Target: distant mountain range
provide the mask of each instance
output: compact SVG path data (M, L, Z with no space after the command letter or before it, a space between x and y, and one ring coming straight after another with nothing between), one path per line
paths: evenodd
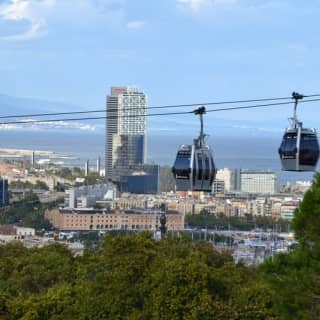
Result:
M16 97L0 94L0 116L28 115L30 114L63 112L84 111L84 108L74 105L61 102L30 98ZM1 123L19 121L23 119L18 118L0 119L0 128L0 129L13 130L51 129L73 129L88 130L92 131L98 129L100 126L100 122L96 122L90 121L90 123L83 121L66 121L46 123L28 124L1 124ZM72 118L81 118L81 115L77 115L73 117L70 115L51 117L50 116L39 118L30 116L27 120L51 119Z
M81 110L82 109L78 106L61 102L30 98L16 97L0 94L0 101L1 115L10 115L35 113L58 112L64 112Z

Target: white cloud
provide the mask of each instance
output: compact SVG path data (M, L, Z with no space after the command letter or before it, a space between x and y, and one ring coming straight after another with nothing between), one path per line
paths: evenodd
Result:
M239 1L237 0L176 0L179 7L180 6L190 9L195 12L199 12L199 11L210 7L226 5L235 4Z
M145 22L144 21L140 21L139 20L135 21L131 21L126 24L126 25L128 29L132 29L136 30L141 29L145 26Z
M66 121L48 122L43 122L33 123L31 122L36 120L32 119L23 119L25 120L21 120L21 124L9 124L11 123L5 124L0 124L0 130L19 130L17 129L26 130L36 130L59 129L71 129L85 131L95 131L98 127L99 126L89 124L85 124L77 121L75 122Z
M35 0L11 0L1 5L0 6L0 19L7 21L16 22L28 22L29 26L27 29L20 33L11 35L3 36L0 39L7 40L26 40L34 38L42 35L46 33L46 20L47 16L55 4L56 0L43 0L39 1Z
M188 7L195 11L198 11L199 9L205 5L206 5L209 0L177 0L178 5L180 5Z
M6 0L2 5L0 0L0 21L9 23L25 29L19 33L0 36L0 40L11 40L16 41L33 39L45 35L49 32L49 28L64 26L68 29L70 26L87 30L90 25L104 28L107 26L118 28L124 28L136 30L144 28L144 21L138 20L127 20L125 11L126 7L126 0Z

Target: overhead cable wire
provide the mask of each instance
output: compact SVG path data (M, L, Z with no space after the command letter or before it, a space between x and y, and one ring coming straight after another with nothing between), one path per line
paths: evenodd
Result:
M292 100L292 97L278 97L274 98L265 98L257 99L237 100L223 101L213 102L207 102L187 104L166 105L160 106L148 107L144 108L138 107L128 108L128 110L133 110L137 109L142 110L147 109L145 110L158 109L165 109L187 107L193 107L205 105L207 106L212 105L234 104L258 102L271 101ZM109 112L114 112L119 110L115 107L114 109L110 108L111 109L100 109L92 110L76 111L64 112L44 113L24 114L10 115L0 116L0 119L21 118L51 116L66 115L81 114L100 113L108 111ZM304 97L320 97L320 94L313 94L311 95L304 95ZM125 110L127 109L122 109Z
M0 125L21 124L49 123L53 122L72 121L96 120L109 119L117 119L118 117L113 115L109 116L97 117L90 117L72 118L50 119L32 120L1 122L0 121ZM294 100L289 102L283 102L263 104L243 106L232 107L228 108L224 108L212 109L206 110L207 113L237 110L258 108L262 108L287 105L294 103ZM148 114L142 115L144 114L136 115L123 115L119 117L127 118L147 117L164 116L178 115L193 114L194 110L189 111L174 112L160 113ZM315 99L303 100L299 103L306 103L320 101L320 97L319 99Z

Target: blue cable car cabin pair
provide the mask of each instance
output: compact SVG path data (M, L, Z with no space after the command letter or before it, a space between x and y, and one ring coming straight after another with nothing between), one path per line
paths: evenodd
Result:
M205 112L205 106L194 111L194 113L200 115L201 129L199 138L195 139L193 145L180 145L172 171L176 182L176 191L203 191L212 192L212 184L215 178L216 171L210 147L204 143L205 135L203 132L203 115ZM315 171L319 157L319 145L316 130L303 127L302 123L298 121L296 112L298 103L304 96L293 91L292 97L295 101L294 108L294 114L292 118L292 127L285 130L281 144L278 150L282 166L282 171Z

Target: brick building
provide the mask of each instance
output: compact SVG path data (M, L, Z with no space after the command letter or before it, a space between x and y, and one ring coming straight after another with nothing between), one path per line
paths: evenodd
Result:
M45 218L56 228L60 230L77 231L102 230L104 231L113 230L130 230L134 231L151 230L157 230L160 226L160 217L162 213L158 210L151 211L145 210L108 211L104 210L86 209L67 209L58 208L54 209L47 209L45 213ZM184 229L184 215L174 212L169 212L166 214L167 220L166 224L168 231L178 231Z

